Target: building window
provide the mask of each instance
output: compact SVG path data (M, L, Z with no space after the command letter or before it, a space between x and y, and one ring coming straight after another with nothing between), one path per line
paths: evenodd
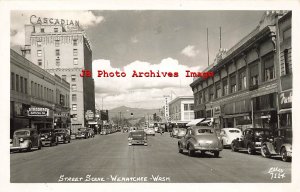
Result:
M20 91L22 94L24 90L23 85L23 77L20 77Z
M72 82L76 82L76 76L75 75L71 75L71 80Z
M55 50L55 55L58 56L60 56L60 50L58 49Z
M78 49L73 49L73 56L78 56Z
M58 28L54 28L54 32L57 33L58 32Z
M37 50L37 55L38 57L42 57L42 51L41 50Z
M34 83L34 96L37 97L38 96L37 91L37 83Z
M38 65L41 66L42 66L42 59L38 59Z
M12 71L11 74L11 90L15 90L15 75Z
M72 94L72 101L75 102L77 101L77 95L76 94Z
M189 109L188 108L188 104L184 104L184 111L188 111Z
M78 65L78 58L74 58L73 60L73 64L76 65Z
M283 31L283 38L284 40L290 38L291 36L291 28L289 28Z
M207 88L204 92L204 98L205 102L209 101L209 98L208 95L209 97L208 90Z
M19 91L19 75L16 74L16 91Z
M219 82L217 83L216 84L216 98L220 98L222 96L222 92L220 82Z
M32 80L31 83L31 96L34 96L34 85Z
M189 110L194 110L194 104L190 104L189 106Z
M203 102L202 92L200 92L199 95L199 104L202 104Z
M77 111L77 104L72 104L72 109L73 111Z
M66 81L66 75L62 75L62 79Z
M78 45L78 41L79 40L75 39L73 41L73 46L77 46Z
M27 78L24 78L24 93L27 94L28 92Z
M273 54L271 57L267 57L263 62L264 70L264 81L268 81L271 80L275 78L275 70L274 63Z
M41 84L41 91L40 89L41 95L40 96L43 100L43 86Z
M246 89L247 83L246 70L244 69L239 71L238 82L238 90L242 90Z
M231 75L230 80L230 93L235 93L236 91L236 87L237 89L236 84L236 75L234 74L235 75Z
M284 60L285 74L290 74L289 63L289 51L290 50L286 49L284 51Z
M42 43L41 41L37 41L37 47L41 47Z
M214 89L213 85L209 87L209 101L212 101L214 98Z
M45 29L43 28L41 28L41 33L44 33L45 31Z
M44 87L44 93L43 98L46 99L47 99L46 96L46 87Z
M77 88L76 84L72 84L71 89L72 87L72 91L76 91L77 89Z
M60 59L56 59L56 66L60 66Z
M55 40L55 47L59 47L60 45L60 40Z
M252 64L250 67L250 85L251 87L255 87L258 86L258 72L259 74L258 64L256 63L257 64Z
M223 80L223 96L228 95L229 91L228 93L228 83L227 78Z

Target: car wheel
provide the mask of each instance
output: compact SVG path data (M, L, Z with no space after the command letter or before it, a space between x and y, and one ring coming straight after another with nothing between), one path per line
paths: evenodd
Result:
M189 156L193 157L195 155L195 151L190 147L189 146L188 151Z
M287 156L287 152L285 147L284 146L281 150L280 156L281 154L282 161L287 162L291 161L291 158Z
M39 142L38 149L39 151L42 147L42 144L43 143Z
M238 151L234 143L231 144L231 149L233 152L237 152Z
M268 158L271 156L271 155L268 149L267 145L263 145L261 148L261 153L263 157Z
M247 151L249 155L254 155L255 153L255 152L249 144L247 147Z
M179 153L183 153L183 149L182 149L180 144L178 144L178 149Z
M66 143L68 142L65 138L64 143L64 144L68 144Z
M32 149L32 145L31 142L28 146L27 150L25 151L30 152Z
M219 151L214 151L213 153L215 158L218 158L220 153Z
M68 142L69 144L71 141L71 139L69 139Z

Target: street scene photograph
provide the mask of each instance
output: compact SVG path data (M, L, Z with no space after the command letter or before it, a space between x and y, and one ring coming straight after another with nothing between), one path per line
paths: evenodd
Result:
M10 10L10 127L9 131L10 147L10 183L216 183L292 183L293 139L292 106L293 86L292 33L293 10L110 10L24 10Z

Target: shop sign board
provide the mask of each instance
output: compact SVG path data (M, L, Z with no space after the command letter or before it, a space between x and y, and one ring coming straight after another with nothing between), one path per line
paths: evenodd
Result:
M282 109L291 108L292 106L292 90L288 90L290 91L286 91L279 94L279 99L280 109Z
M213 112L215 117L218 116L222 115L221 114L221 111L220 106L217 106L213 108Z
M47 108L36 107L32 107L28 109L28 116L49 116L49 109Z
M94 118L94 112L90 110L87 110L85 116L86 119L90 120Z

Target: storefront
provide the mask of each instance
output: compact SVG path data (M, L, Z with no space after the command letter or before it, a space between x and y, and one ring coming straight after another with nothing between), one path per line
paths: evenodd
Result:
M51 110L48 108L42 107L32 106L28 109L27 113L30 120L30 126L31 128L35 128L38 130L45 128L53 128L53 110Z
M215 106L213 109L213 122L212 124L215 129L219 129L223 128L221 126L221 120L222 122L221 115L221 107L219 106Z
M281 93L280 92L279 99L279 109L280 109L278 113L279 121L279 127L282 128L292 128L292 90L288 90Z

